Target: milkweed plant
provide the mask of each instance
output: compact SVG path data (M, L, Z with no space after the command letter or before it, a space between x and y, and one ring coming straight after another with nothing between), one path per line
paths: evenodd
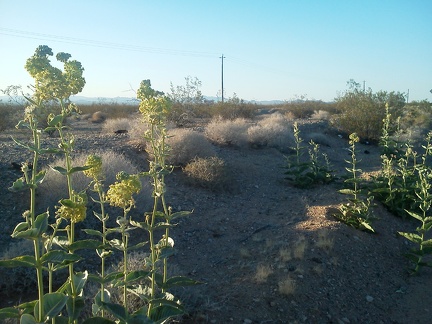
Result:
M190 212L174 212L165 199L165 176L169 175L172 169L165 161L170 151L167 145L166 118L169 112L170 103L163 93L152 89L149 80L143 80L137 93L143 121L150 126L145 135L153 149L153 156L149 163L149 170L138 174L118 173L116 182L105 191L101 157L91 154L83 166L72 165L72 157L76 140L65 125L65 118L80 112L70 100L70 96L81 92L86 82L83 76L84 69L79 61L71 60L71 54L57 53L56 60L63 64L63 70L51 65L52 49L42 44L26 62L25 67L34 80L33 95L24 97L28 103L24 116L16 127L29 130L32 137L30 143L13 139L17 145L33 154L32 164L22 164L22 177L15 181L9 189L13 191L28 191L30 198L28 209L23 211L23 220L16 225L11 237L33 241L34 255L23 255L7 260L0 260L0 267L26 267L35 269L37 281L37 299L14 306L0 309L0 319L15 318L24 323L162 323L174 316L184 313L184 308L181 302L168 291L174 287L199 284L195 281L181 276L170 277L168 271L168 259L174 252L174 241L170 236L170 231L176 219L187 216ZM53 170L63 175L68 188L66 197L60 199L55 211L48 210L38 213L36 205L38 187L43 181L47 172L40 167L40 157L49 154L64 155L65 167L55 166ZM153 207L141 219L133 220L130 214L141 191L142 177L151 179L153 186ZM87 216L87 206L90 198L100 208L92 213L100 222L100 228L82 229L91 239L77 239L76 224L84 221ZM142 270L128 271L128 252L148 247L148 255L143 261ZM83 311L89 298L84 289L89 280L98 283L99 287L91 305L92 315L86 319ZM81 171L92 180L89 187L82 191L75 191L72 175ZM87 270L76 271L74 266L79 263L81 268L86 266L86 258L92 258L92 252L100 258L100 270L93 274ZM122 271L107 273L107 260L113 253L121 253L123 264ZM58 147L45 147L40 140L44 133L59 133ZM108 228L107 204L121 210L116 218L117 227ZM149 240L130 245L130 237L139 230L147 232ZM132 310L127 299L131 294L141 297L143 307ZM122 301L117 305L110 300L111 289L122 289ZM58 285L57 272L66 268L68 275L63 284ZM80 249L89 252L77 254Z

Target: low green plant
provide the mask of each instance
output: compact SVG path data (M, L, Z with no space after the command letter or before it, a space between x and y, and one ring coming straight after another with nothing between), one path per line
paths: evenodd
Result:
M374 196L364 196L361 187L362 180L358 177L362 170L357 168L358 161L356 157L355 145L361 139L354 133L349 136L349 140L351 157L351 161L345 160L351 166L346 168L350 175L350 177L343 182L349 186L349 188L339 190L340 193L351 196L348 200L349 202L341 205L339 208L339 213L335 213L334 217L347 224L358 229L374 232L371 222L373 218L373 213L371 209L371 206Z
M417 220L421 223L421 226L417 228L415 233L403 232L397 232L402 236L417 245L417 248L412 249L406 256L413 262L414 267L410 269L412 274L416 273L424 266L432 267L432 262L425 262L424 257L429 254L432 254L432 239L426 237L432 226L432 217L430 211L432 201L431 186L430 181L432 174L430 169L420 169L418 174L419 178L417 184L417 188L415 192L419 206L420 211L419 213L407 210L406 212L413 218Z
M287 162L285 176L286 174L286 179L296 187L301 188L308 188L311 186L322 183L325 184L329 183L334 180L334 178L327 155L319 153L319 145L311 140L309 144L310 148L308 149L309 159L305 161L302 157L306 148L302 144L303 140L300 136L300 131L296 122L294 123L293 128L295 142L295 146L293 148L295 154L286 158Z
M380 201L386 206L388 210L396 215L404 218L408 216L406 209L415 212L419 212L419 204L415 194L419 181L419 171L429 168L428 156L430 155L431 147L431 135L427 134L425 143L423 146L424 152L420 155L416 152L410 142L404 144L391 140L388 135L389 113L384 121L383 133L381 141L381 145L383 153L381 157L382 165L380 174L375 178L371 187L371 192L375 195L376 199Z

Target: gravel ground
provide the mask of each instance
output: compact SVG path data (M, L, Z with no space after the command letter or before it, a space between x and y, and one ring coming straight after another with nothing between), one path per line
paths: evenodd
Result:
M396 231L412 231L417 224L396 218L378 204L374 209L377 219L373 224L377 234L358 231L335 220L332 214L340 203L344 202L346 197L336 192L341 186L340 182L307 189L298 189L291 186L283 179L285 157L279 150L267 148L261 149L216 147L219 157L225 161L231 172L230 189L215 192L189 185L180 169L168 176L168 202L174 209L193 210L192 216L181 220L172 232L178 253L172 258L173 271L203 282L203 284L178 291L190 314L174 321L185 323L430 323L432 314L432 271L424 268L418 276L409 277L406 271L408 264L403 255L410 247ZM11 193L7 189L21 174L12 164L30 161L31 157L10 139L11 134L21 140L28 140L28 134L10 130L0 133L0 209L3 224L0 234L0 246L3 254L14 245L10 236L28 201L26 193ZM147 168L146 156L130 141L128 134L103 134L100 126L81 121L73 124L73 132L77 139L77 152L86 152L97 149L111 149L128 157L143 171ZM302 134L321 133L326 136L329 145L321 147L321 151L327 153L334 168L340 174L345 167L344 160L349 157L347 141L327 131L322 123L301 123ZM379 170L379 153L376 147L358 144L359 156L362 160L360 167L367 173ZM13 304L25 298L26 292L2 285L2 306ZM0 269L0 283L13 280L9 269ZM45 136L43 140L45 144L56 145L58 139ZM47 165L54 157L48 157L40 162Z

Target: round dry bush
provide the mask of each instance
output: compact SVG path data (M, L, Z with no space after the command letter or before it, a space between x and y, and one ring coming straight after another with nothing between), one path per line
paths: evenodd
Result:
M90 120L92 123L101 123L105 121L106 119L106 114L100 111L96 111L98 112L94 112L91 117Z
M311 117L311 119L318 120L329 120L330 118L330 113L328 111L322 110L315 111L317 110L315 110Z
M290 121L285 118L281 113L274 113L265 117L255 125L248 129L248 138L249 142L252 147L272 147L277 148L283 151L289 149L294 143L294 137L292 131L292 125Z
M247 145L248 139L247 131L250 126L246 119L240 118L233 120L225 120L219 117L217 117L210 122L207 126L205 132L206 136L214 143L220 145L225 145L232 146L243 147Z
M131 119L127 118L118 118L116 119L107 119L104 123L102 127L103 132L108 133L114 133L122 131L125 132L129 132L131 128Z
M216 152L213 146L203 134L189 129L176 128L169 131L168 136L167 143L170 148L169 154L167 157L167 162L173 165L185 165L197 157L203 158L208 157L215 156Z
M72 159L72 166L84 166L88 155L93 154L99 155L102 159L103 171L105 179L104 180L105 190L108 189L108 186L116 181L116 176L121 170L129 174L135 174L139 172L136 166L124 156L113 151L106 151L102 152L90 152L87 154L79 154ZM43 183L39 188L38 206L43 208L56 206L59 199L67 198L68 196L66 177L55 171L51 168L49 168ZM87 188L91 180L82 173L84 172L78 172L73 174L72 179L74 191L78 192ZM55 161L50 165L53 167L58 166L65 167L65 159L63 158ZM150 186L144 181L143 188L144 191L148 191L150 196L151 191Z
M215 190L225 189L227 187L229 178L227 172L226 166L224 161L220 158L216 157L210 157L208 158L197 158L189 163L184 167L183 171L187 176L191 184L208 189Z

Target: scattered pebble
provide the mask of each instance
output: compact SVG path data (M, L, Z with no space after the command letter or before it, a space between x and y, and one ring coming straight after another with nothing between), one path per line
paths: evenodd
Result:
M366 297L367 302L372 302L374 299L372 296L368 295Z

